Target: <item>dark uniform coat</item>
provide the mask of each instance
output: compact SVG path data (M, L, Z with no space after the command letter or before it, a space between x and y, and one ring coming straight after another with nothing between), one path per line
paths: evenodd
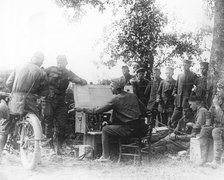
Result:
M158 108L159 112L163 113L166 112L173 112L174 106L174 96L172 95L173 91L176 81L172 78L170 79L168 79L162 80L159 86L158 91L159 106Z
M175 102L175 106L177 107L184 108L189 106L188 104L188 100L190 96L192 91L193 85L196 85L197 75L190 71L189 72L183 73L179 75L178 75L176 83L174 88L173 95L176 94Z
M144 78L145 79L140 80L136 79L133 79L132 83L131 81L133 89L133 93L140 99L145 106L146 106L149 98L149 95L147 94L145 94L146 88L148 86L149 82L149 80L148 80Z
M153 82L149 84L147 88L146 93L150 92L150 95L147 107L147 109L152 110L152 109L154 106L156 102L157 94L160 83L162 80L160 77L155 79L152 81Z

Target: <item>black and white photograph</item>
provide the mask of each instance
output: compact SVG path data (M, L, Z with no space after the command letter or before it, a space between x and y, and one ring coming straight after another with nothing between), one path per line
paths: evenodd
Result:
M0 180L142 180L222 180L224 175L224 0L84 0L0 0L0 164Z

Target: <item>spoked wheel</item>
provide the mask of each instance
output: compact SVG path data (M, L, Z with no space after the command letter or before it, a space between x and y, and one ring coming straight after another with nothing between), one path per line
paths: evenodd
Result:
M40 142L41 144L42 132L41 124L40 122L36 115L32 114L27 114L25 119L21 126L20 137L20 153L21 159L23 166L27 169L34 169L36 166L38 162L40 162L41 155Z

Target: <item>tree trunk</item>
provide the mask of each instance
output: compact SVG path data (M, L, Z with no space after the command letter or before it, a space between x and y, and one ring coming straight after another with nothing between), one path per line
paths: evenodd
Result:
M210 106L212 101L212 97L216 92L216 85L219 79L224 79L224 0L215 0L215 11L214 22L213 35L213 39L211 51L210 61L208 77L208 86L209 92L208 103Z

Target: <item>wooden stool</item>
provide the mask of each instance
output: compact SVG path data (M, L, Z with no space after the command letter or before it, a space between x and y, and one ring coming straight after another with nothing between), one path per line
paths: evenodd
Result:
M145 136L140 136L142 135L138 134L136 136L120 138L119 141L119 154L118 163L120 163L122 157L125 156L133 157L134 163L136 163L136 159L138 159L138 164L140 165L142 162L142 154L144 153L148 155L148 159L150 159L151 145L152 127L151 114L146 117L146 122L148 126L148 128L147 132ZM129 141L129 143L125 143L124 140ZM140 131L139 133L141 133ZM131 149L131 153L130 151Z

